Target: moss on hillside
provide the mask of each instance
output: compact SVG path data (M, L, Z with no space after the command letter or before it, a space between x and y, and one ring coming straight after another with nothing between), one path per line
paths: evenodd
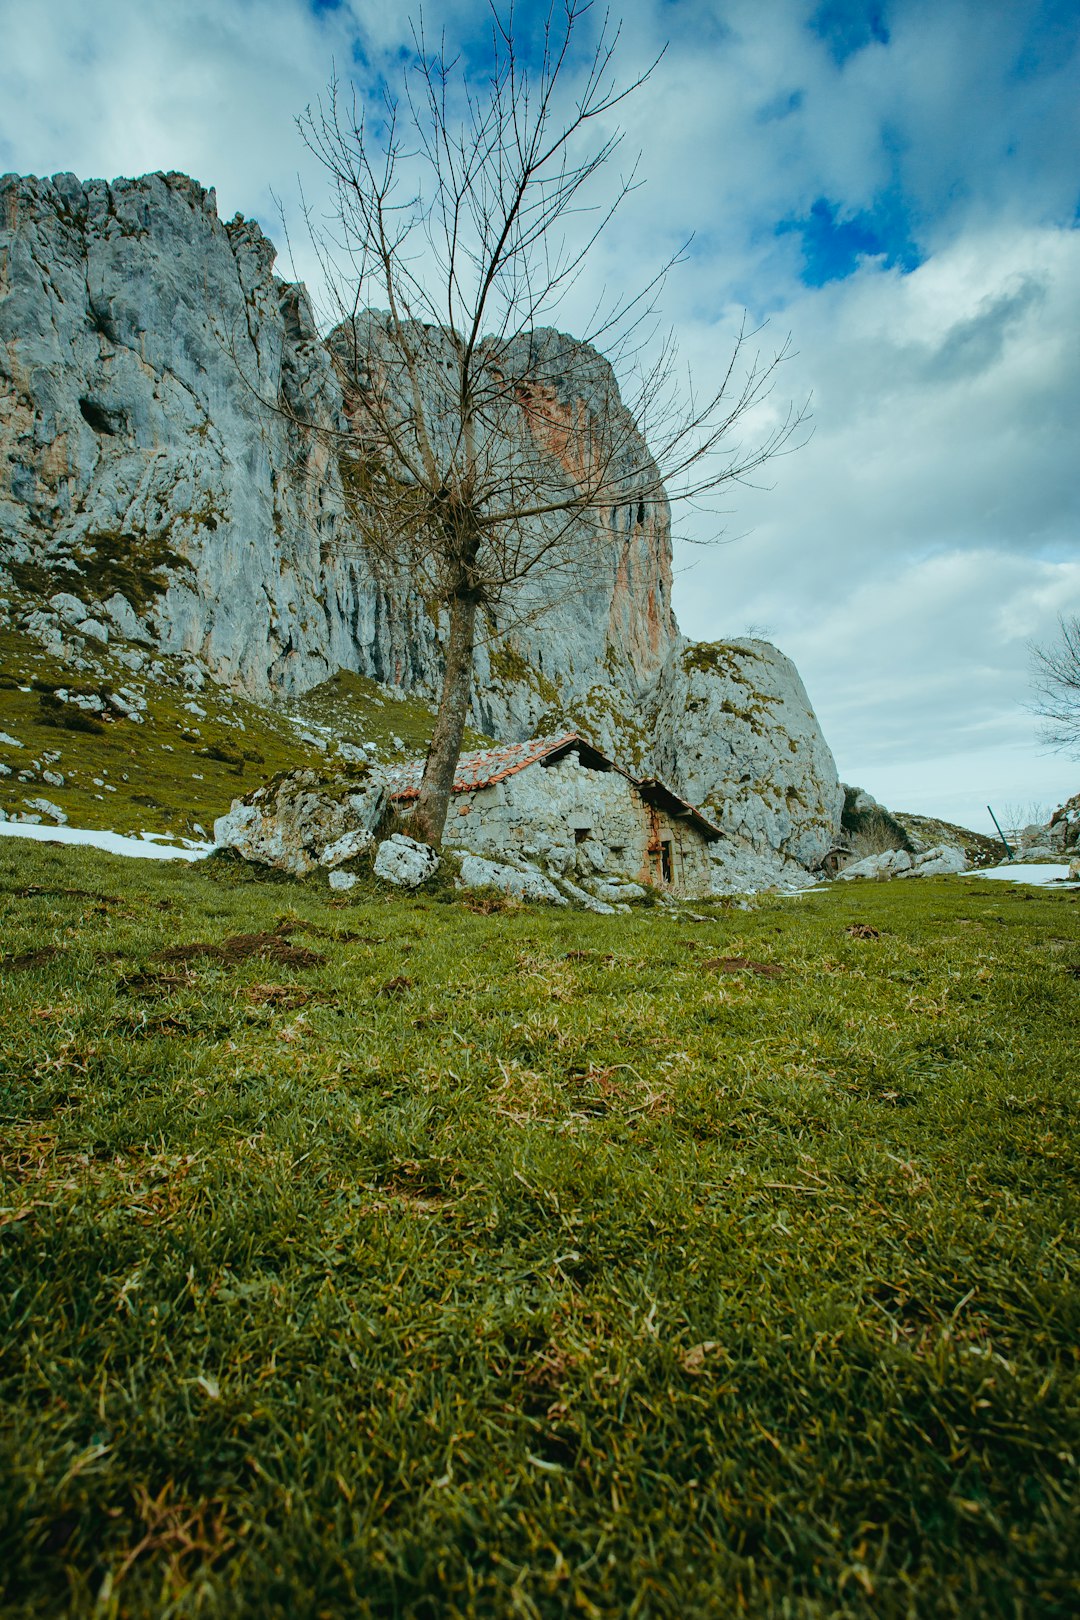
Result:
M103 650L96 661L107 672L104 680L61 667L32 640L9 629L0 631L0 730L21 742L18 749L0 743L0 761L14 773L0 778L0 806L9 816L29 811L28 799L44 797L60 807L74 826L191 834L196 823L209 830L216 817L273 772L324 763L321 751L300 741L294 728L278 713L208 685L200 692L188 692L179 681L180 659L159 659L163 676L133 675ZM147 705L142 724L122 717L98 718L55 698L56 691L105 693L143 688ZM42 780L43 769L64 777L61 787ZM34 780L21 781L18 774L32 772Z
M371 678L342 670L294 701L294 712L312 723L330 726L341 739L357 743L374 742L384 757L413 757L426 752L435 720L435 706L417 693L395 696ZM492 745L494 739L467 726L463 745L468 749L480 749ZM405 746L401 749L395 748L395 738Z
M746 646L736 646L723 642L695 642L686 647L681 654L682 669L689 675L695 673L720 674L744 684L749 684L743 666L748 659L760 659L760 654Z

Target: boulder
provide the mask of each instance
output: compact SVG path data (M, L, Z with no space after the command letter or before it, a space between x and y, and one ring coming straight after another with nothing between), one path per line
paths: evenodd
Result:
M373 832L367 825L345 833L325 848L319 859L319 864L329 868L333 868L354 857L370 846L373 840Z
M575 900L587 910L597 914L606 915L615 915L617 908L613 905L596 898L567 878L561 876L560 880L564 892Z
M103 604L104 610L114 628L119 634L127 639L148 644L153 640L126 598L119 592L114 592Z
M914 856L912 868L900 875L907 877L918 876L953 875L961 873L968 869L969 863L963 851L955 846L938 845L920 852Z
M376 876L398 887L413 889L432 877L439 868L440 860L434 849L403 834L394 834L379 845L373 868Z
M631 880L621 881L613 879L609 881L591 880L588 885L591 893L598 899L615 904L624 903L645 898L646 891L643 886Z
M352 888L358 880L355 874L339 870L332 870L329 874L329 885L332 890L339 892L346 892Z
M373 776L358 780L351 777L327 781L310 770L300 770L275 779L233 803L228 813L214 822L214 840L217 847L233 849L244 858L301 876L322 864L336 865L368 845L387 805L385 785Z
M524 901L535 901L564 906L569 903L550 880L533 867L521 869L485 859L475 855L467 854L462 858L458 885L467 888L479 888L492 887Z
M905 850L887 850L864 858L843 868L839 874L840 879L847 881L859 878L887 878L902 875L910 871L913 865L912 856Z
M805 870L820 861L837 843L845 798L833 759L795 665L770 643L755 638L712 643L682 643L664 671L654 723L653 759L659 776L690 803L697 806L726 835L709 850L721 874L732 842L776 865L794 861Z
M49 600L49 605L53 611L65 624L74 627L87 620L89 616L86 605L76 597L67 592L57 592Z

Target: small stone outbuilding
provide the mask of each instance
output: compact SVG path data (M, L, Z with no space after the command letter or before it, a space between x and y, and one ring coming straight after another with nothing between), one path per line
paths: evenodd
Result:
M712 889L708 846L722 835L700 812L655 778L636 778L615 764L579 734L570 732L460 756L443 843L499 858L517 857L544 863L559 874L626 878L682 894L706 894ZM424 762L416 760L388 775L389 796L402 812L418 795Z

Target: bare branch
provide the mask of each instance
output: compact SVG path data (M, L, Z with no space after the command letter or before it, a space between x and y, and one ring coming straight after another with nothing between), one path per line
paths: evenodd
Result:
M1030 645L1034 697L1029 707L1043 722L1039 737L1049 748L1080 756L1080 616L1060 616L1058 636L1052 643Z

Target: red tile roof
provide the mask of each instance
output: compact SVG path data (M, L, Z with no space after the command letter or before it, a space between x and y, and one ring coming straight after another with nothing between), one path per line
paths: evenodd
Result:
M493 785L534 763L577 743L592 748L576 733L571 732L499 746L488 750L460 755L452 788L455 793ZM391 770L386 777L391 798L405 800L417 797L426 761L420 759Z
M669 814L690 819L710 842L722 836L719 830L695 807L680 798L656 778L638 779L609 760L591 743L576 732L567 732L462 755L458 759L453 788L454 793L475 790L494 785L533 764L575 749L580 753L585 764L616 770L638 788L647 802L654 802ZM422 758L387 771L386 782L391 798L400 802L418 798L425 762Z

